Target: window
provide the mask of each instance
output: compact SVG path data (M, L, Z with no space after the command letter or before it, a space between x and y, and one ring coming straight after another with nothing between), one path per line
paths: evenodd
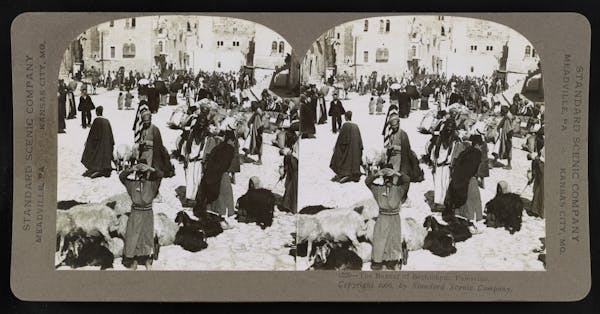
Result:
M217 41L217 47L219 47L223 46L223 42L221 41Z
M191 26L190 22L187 22L187 31L190 32L191 32Z
M364 32L367 32L368 31L368 27L369 25L368 20L365 20L364 23Z
M129 44L124 44L123 47L123 58L134 58L135 56L135 44L131 43Z
M384 20L380 20L379 31L381 33L385 32L384 31L385 23L384 25Z
M386 24L385 29L386 32L390 32L390 20L386 20Z
M471 45L470 48L471 53L472 52L477 51L477 45Z
M221 68L221 62L218 62L217 65L218 68Z
M379 63L384 63L388 62L389 57L389 53L387 48L378 48L376 51L376 62Z
M363 59L365 63L368 63L368 51L364 51L363 54Z
M474 72L474 68L472 65L470 68L470 72L473 73Z
M111 58L115 58L115 48L116 47L112 46L110 48L110 56Z
M337 33L337 39L340 39L340 33Z
M445 36L445 29L442 25L441 30L441 36Z
M279 44L279 53L284 53L284 49L285 45L283 41L280 41Z
M109 27L114 27L114 20L111 20L109 23Z
M486 46L486 51L493 51L493 46Z
M162 41L159 41L159 52L162 53L164 52L164 45Z
M277 53L278 45L276 41L274 41L272 42L271 53L273 54Z
M133 18L131 20L131 28L135 28L136 26L136 20L137 19Z
M531 54L531 46L527 45L525 48L525 57L529 57Z
M531 55L532 57L536 57L536 50L534 49L532 49L532 54Z

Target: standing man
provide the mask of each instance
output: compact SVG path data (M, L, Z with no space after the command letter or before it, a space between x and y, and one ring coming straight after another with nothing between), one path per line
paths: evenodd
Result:
M302 134L301 137L304 138L315 138L316 128L315 129L314 117L310 108L306 94L300 94L300 104L299 109L300 117L299 115L300 121L300 129Z
M408 192L410 185L410 179L405 175L392 170L389 164L375 174L371 174L365 179L365 183L372 193L379 208L379 215L375 224L372 243L371 266L371 270L380 270L384 267L389 270L401 270L402 264L406 264L408 254L406 244L402 239L401 230L400 206L406 201ZM377 178L383 178L383 185L374 184Z
M81 90L81 94L78 107L78 110L82 112L82 128L86 129L90 123L91 125L91 110L95 109L95 106L91 98L87 93L87 88L86 90L85 88Z
M337 92L333 94L333 99L330 104L329 116L333 117L332 118L332 131L334 134L337 133L338 129L340 129L342 124L342 115L344 115L346 111L345 110L340 100L339 100Z
M513 133L512 122L512 118L510 114L508 106L501 106L501 112L502 118L500 122L497 127L498 137L495 144L495 148L492 154L494 157L494 163L497 163L497 159L506 159L508 164L502 168L510 171L512 169L511 165L512 151L512 137Z
M174 168L170 161L170 157L166 149L163 144L160 131L156 126L152 124L151 119L152 115L148 110L142 111L142 128L140 138L137 142L139 146L139 160L145 160L147 164L156 170L158 174L164 175L166 177L170 177L174 176Z
M65 124L66 114L66 106L68 89L66 85L63 80L59 80L58 93L58 133L65 133L66 123Z
M153 200L157 195L163 174L158 170L148 166L147 164L139 163L133 167L126 169L120 173L119 178L122 183L125 187L132 201L131 213L127 222L123 252L123 264L131 270L136 270L138 263L144 263L147 270L151 270L152 260L151 255L155 254L154 215L152 207ZM128 178L134 172L135 179Z
M345 116L346 121L342 126L339 133L330 162L330 167L336 175L331 180L335 182L345 183L351 181L358 182L362 173L361 172L360 167L362 163L362 156L363 146L361 134L358 125L351 122L352 115L352 111L346 111Z
M113 157L114 140L111 126L108 120L102 116L103 112L103 107L99 105L96 109L96 114L97 116L91 126L82 156L81 162L87 169L83 176L94 178L102 176L109 177L112 170L111 162Z
M394 171L404 174L410 174L410 161L409 159L411 150L410 142L407 133L400 128L400 118L396 115L392 115L389 120L390 128L390 133L385 145L388 161L392 166Z

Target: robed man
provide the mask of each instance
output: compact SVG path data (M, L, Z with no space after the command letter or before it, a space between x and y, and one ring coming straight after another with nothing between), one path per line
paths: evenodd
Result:
M91 126L85 146L81 161L88 170L82 175L87 177L96 178L102 176L109 177L112 170L112 165L111 165L113 154L114 140L111 126L109 121L102 116L103 112L103 107L99 105L96 109L96 117Z
M392 166L394 171L411 176L412 171L411 166L411 148L409 139L407 133L400 128L400 118L396 115L392 115L389 120L390 129L390 133L385 145L388 161Z
M315 124L315 118L308 102L307 96L304 94L300 94L300 104L299 108L300 114L300 125L301 123L300 129L302 134L301 138L314 138L316 133Z
M142 129L140 138L138 142L139 150L139 159L144 161L153 168L158 170L157 173L161 173L166 177L174 177L174 168L170 161L170 157L166 148L164 147L160 131L156 126L152 124L151 120L152 114L148 111L144 111L142 114Z
M330 167L336 175L332 179L332 181L343 183L351 181L358 182L361 175L360 167L362 162L362 157L363 145L360 130L357 124L351 122L352 115L352 111L346 111L345 116L346 122L341 126L330 163Z

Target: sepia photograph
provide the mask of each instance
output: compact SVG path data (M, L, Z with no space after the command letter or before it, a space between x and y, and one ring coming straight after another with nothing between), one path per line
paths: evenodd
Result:
M346 23L330 29L315 41L301 62L300 75L301 82L299 111L301 123L297 231L297 270L407 270L430 271L545 271L544 166L544 99L541 60L533 44L518 32L503 25L479 19L432 15L371 17Z
M72 40L63 55L58 82L57 212L55 265L58 270L80 269L89 270L295 270L295 261L289 250L295 242L297 197L299 124L296 104L299 85L299 67L291 47L281 35L259 24L235 18L186 15L154 15L107 21L88 29Z

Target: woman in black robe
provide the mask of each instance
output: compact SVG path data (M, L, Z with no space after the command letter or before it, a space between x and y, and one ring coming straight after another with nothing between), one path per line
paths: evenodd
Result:
M300 94L300 122L301 126L300 126L302 134L301 138L314 138L316 133L314 116L309 103L307 103L307 98L305 94Z

